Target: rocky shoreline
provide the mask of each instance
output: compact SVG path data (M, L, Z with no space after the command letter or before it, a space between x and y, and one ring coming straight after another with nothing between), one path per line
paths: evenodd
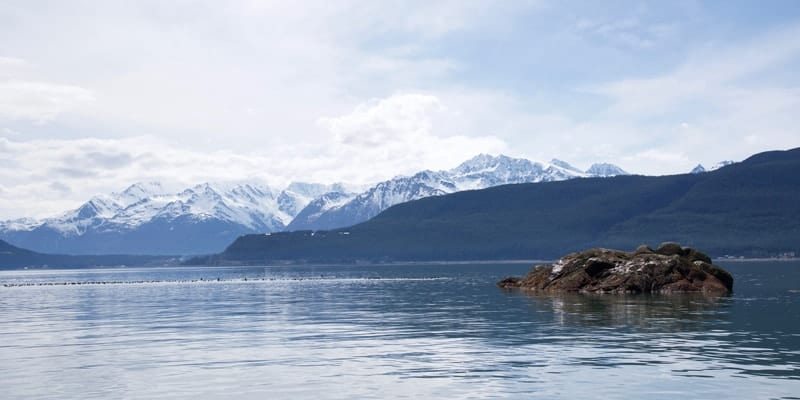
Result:
M496 284L505 289L517 289L542 293L700 293L720 295L731 293L733 288L733 278L727 271L713 264L711 258L696 249L681 246L676 243L668 242L662 244L655 250L645 245L640 246L632 252L598 248L570 254L553 263L536 266L525 277L507 277Z

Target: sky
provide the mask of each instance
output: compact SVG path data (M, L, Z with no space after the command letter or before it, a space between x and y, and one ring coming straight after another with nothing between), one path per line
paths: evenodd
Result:
M699 163L709 166L723 160L741 160L757 152L800 147L800 5L795 1L469 1L185 1L63 1L7 0L0 2L0 218L46 217L77 206L93 195L121 190L137 181L158 181L177 189L204 182L259 181L280 188L292 181L366 184L425 169L448 169L479 153L500 154L546 162L555 157L584 169L596 162L613 162L630 172L651 175L685 173Z

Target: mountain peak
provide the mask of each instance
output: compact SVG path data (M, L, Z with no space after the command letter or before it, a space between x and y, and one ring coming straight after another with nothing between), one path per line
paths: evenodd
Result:
M629 175L628 173L619 167L613 164L607 163L595 163L590 166L586 173L593 176L602 177L610 177L620 175Z
M163 194L164 190L163 185L159 182L153 181L147 182L137 182L131 185L122 192L122 194L146 194L150 195L157 194Z
M703 165L701 164L699 164L693 168L690 172L692 174L696 174L703 173L707 171Z
M733 161L729 160L725 160L717 163L710 168L706 169L702 164L699 164L690 171L691 174L695 174L709 172L714 171L727 166L736 163Z
M565 161L554 158L549 163L557 167L570 171L580 173L584 173L581 170L573 166Z
M517 160L521 160L503 154L493 155L485 153L481 153L461 163L461 165L478 165L495 164L499 163L512 161Z
M109 252L112 247L122 252L125 245L95 239L104 235L138 235L139 229L153 230L153 235L164 238L174 234L205 229L205 238L219 246L223 238L247 233L280 231L288 226L312 229L329 229L351 225L367 220L393 205L426 197L509 184L558 181L587 175L565 162L555 159L550 163L533 162L527 159L481 153L450 170L424 170L409 176L401 176L366 187L300 182L293 182L280 191L271 189L264 181L232 181L201 183L181 191L167 192L160 182L138 182L117 193L94 197L78 209L72 210L59 217L44 220L37 224L30 222L0 222L0 232L33 232L29 237L34 249L44 251L46 242L35 236L40 232L58 232L57 243L71 243L81 250L102 248ZM610 164L596 164L590 171L602 177L625 172ZM170 247L157 239L153 244ZM297 217L302 217L302 223L292 224ZM185 247L197 252L198 247ZM90 232L85 240L79 237Z
M482 173L488 173L502 169L508 170L511 169L522 169L529 168L533 165L529 160L517 158L513 158L502 154L495 156L482 153L462 163L458 166L448 172L453 174L464 175Z
M731 160L724 160L719 162L710 168L709 171L713 171L730 165L735 164L735 162Z
M112 193L110 197L123 208L131 205L147 198L167 193L161 183L152 181L150 182L138 182L131 185L123 191L119 193Z
M497 157L487 153L480 153L465 161L464 163L476 163L489 161L493 160Z
M315 198L329 192L337 191L341 191L342 187L342 184L327 184L293 181L286 187L285 191L293 192L299 195L311 198Z
M464 167L481 166L493 163L495 161L495 157L489 154L481 153L461 163L456 169Z

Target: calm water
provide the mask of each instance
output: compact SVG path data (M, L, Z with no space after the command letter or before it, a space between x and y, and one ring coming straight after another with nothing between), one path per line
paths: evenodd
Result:
M800 398L800 262L722 264L735 275L735 295L724 298L693 296L584 296L538 297L501 291L493 283L505 275L525 273L529 265L438 265L327 267L177 268L0 272L0 283L121 282L154 281L158 283L12 287L0 287L0 398L239 398L286 398L342 399L363 398L695 398Z

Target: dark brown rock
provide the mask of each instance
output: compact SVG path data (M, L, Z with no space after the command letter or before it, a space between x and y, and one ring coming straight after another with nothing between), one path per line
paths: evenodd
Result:
M645 246L639 246L636 251L630 253L622 251L605 249L592 249L568 255L552 264L539 265L522 278L509 277L498 282L498 286L509 289L513 288L546 293L576 292L621 293L663 293L696 292L712 294L726 294L732 292L733 278L728 272L713 264L708 256L692 248L682 247L676 243L663 243L655 251Z
M711 264L712 262L711 258L705 254L692 248L688 247L682 247L682 255L689 258L693 261L702 261L706 263Z
M519 286L519 284L520 278L514 277L506 277L497 283L498 286L502 288L515 288Z
M679 255L683 254L683 249L680 244L673 242L664 242L654 251L657 253L663 255Z
M647 245L643 244L642 244L633 252L636 254L649 254L654 253L654 250Z

